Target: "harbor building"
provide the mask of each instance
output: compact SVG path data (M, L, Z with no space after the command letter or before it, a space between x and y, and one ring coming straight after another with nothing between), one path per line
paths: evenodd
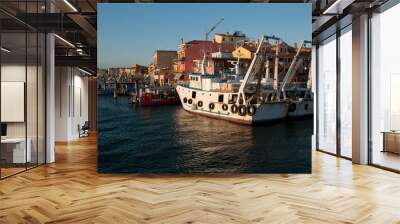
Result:
M246 35L243 33L239 31L235 31L234 33L230 34L229 32L225 33L216 33L214 37L214 41L219 44L232 44L234 45L239 42L247 40L246 39Z
M288 69L297 51L298 48L295 43L294 46L291 46L282 40L279 45L279 51L278 56L279 60L278 71L278 82L281 82L283 80L285 73ZM257 49L257 42L246 41L239 45L233 50L232 55L233 59L240 59L241 63L240 66L242 70L246 70L248 67ZM274 71L275 56L277 52L276 46L274 45L265 44L263 47L267 48L267 52L269 59L269 65L266 69L265 78L269 79L273 79ZM303 82L303 83L307 82L308 76L306 71L302 70L296 73L291 79L291 83ZM311 48L304 47L300 49L300 55L310 54ZM308 61L304 61L302 66L299 67L303 68L307 68Z
M109 68L107 69L107 73L102 75L109 76L107 79L110 80L110 79L117 80L120 82L132 82L139 79L139 80L144 79L144 75L148 74L148 67L146 66L141 65L137 64L135 64L130 67L119 67Z
M167 83L170 83L174 81L175 77L173 70L173 63L177 58L177 51L169 50L157 50L153 52L152 62L149 66L148 71L150 77L151 83L157 83L157 85L163 85Z
M232 62L236 61L235 60L232 54L232 52L225 52L220 51L216 52L212 52L211 55L212 64L213 68L210 70L212 70L214 74L219 74L224 72L228 72L233 69L234 66L233 66ZM195 69L198 70L200 73L200 69Z
M214 41L198 40L194 40L184 43L182 40L178 47L178 57L175 63L175 72L180 73L184 76L183 79L188 80L189 74L198 71L199 67L199 62L203 59L205 53L207 58L207 59L211 59L212 53L217 52L232 52L234 49L234 45L230 43L218 43ZM214 73L214 67L211 62L206 64L206 73Z
M254 54L255 53L257 48L255 43L249 42L248 43L244 43L243 45L236 48L234 50L232 53L232 56L235 58L239 58L245 60L250 60L253 58Z

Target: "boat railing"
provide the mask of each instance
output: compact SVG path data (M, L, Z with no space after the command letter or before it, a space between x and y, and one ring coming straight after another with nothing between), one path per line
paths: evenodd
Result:
M295 82L293 83L287 84L285 88L286 90L293 89L300 89L307 88L307 83L305 82Z

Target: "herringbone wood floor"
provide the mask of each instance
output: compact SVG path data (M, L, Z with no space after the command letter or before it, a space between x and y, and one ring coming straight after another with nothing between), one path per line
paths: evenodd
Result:
M94 136L76 142L57 144L57 163L40 167L10 178L0 181L0 223L180 223L351 223L400 223L400 175L368 166L351 165L351 162L318 152L313 152L313 175L246 175L224 176L152 176L96 174L96 141Z

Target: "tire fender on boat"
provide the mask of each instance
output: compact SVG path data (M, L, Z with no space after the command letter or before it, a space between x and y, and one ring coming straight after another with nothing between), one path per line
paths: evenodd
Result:
M215 106L214 103L210 103L209 105L209 109L212 110L216 107Z
M290 103L288 109L289 112L294 112L296 109L296 104L294 103Z
M197 104L198 107L202 107L203 106L203 102L202 101L198 101Z
M228 110L228 105L227 104L223 104L222 107L222 108L224 111Z
M247 113L251 116L255 114L256 113L256 109L257 109L255 105L249 105L247 108Z
M188 98L184 97L183 102L186 103L187 103L187 99Z
M240 105L238 109L239 115L241 116L245 116L247 112L247 109L245 105Z
M193 100L192 102L192 99L189 99L188 102L190 104L192 104Z
M236 113L238 112L238 106L235 104L234 103L231 107L231 112L235 114Z

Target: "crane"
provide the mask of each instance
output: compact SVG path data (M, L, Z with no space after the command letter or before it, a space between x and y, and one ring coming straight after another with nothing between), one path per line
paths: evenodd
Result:
M224 20L223 18L219 20L210 30L205 33L205 40L208 40L208 37L211 32L214 31L217 26L221 24Z

